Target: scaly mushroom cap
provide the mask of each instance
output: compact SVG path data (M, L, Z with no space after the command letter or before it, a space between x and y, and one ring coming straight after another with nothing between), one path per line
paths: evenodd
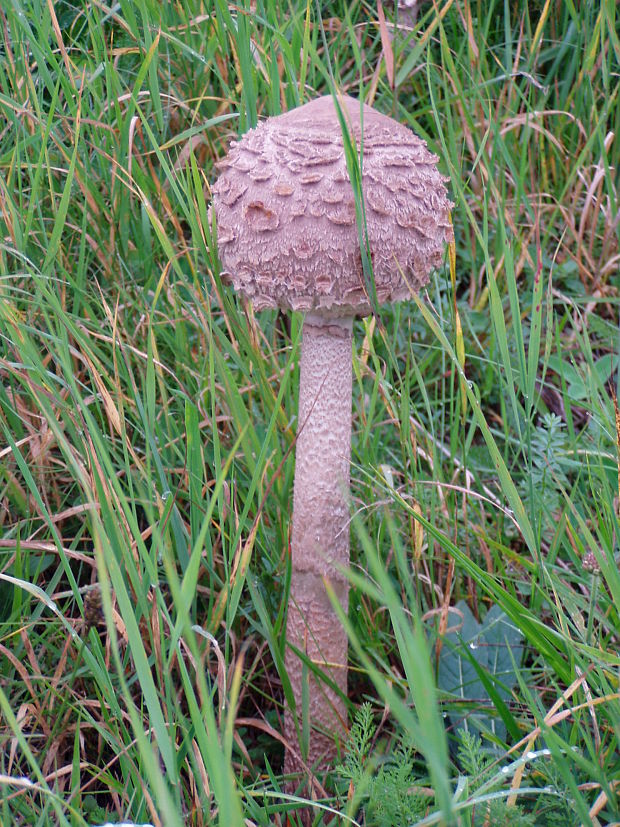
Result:
M243 296L251 300L257 310L276 307L301 311L317 311L327 316L367 315L371 310L364 281L353 191L347 171L341 128L332 96L324 96L282 115L269 118L232 145L221 165L222 173L213 188L213 205L216 215L219 253L224 275ZM345 96L339 100L349 129L362 153L361 161L367 229L378 303L404 300L426 283L432 268L441 265L445 243L454 239L448 212L452 206L436 164L438 159L410 129L363 104L363 144L361 140L360 101Z

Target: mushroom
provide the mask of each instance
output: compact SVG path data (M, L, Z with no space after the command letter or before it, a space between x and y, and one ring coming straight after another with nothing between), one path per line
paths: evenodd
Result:
M220 167L222 171L212 190L223 276L255 309L278 308L304 312L301 355L298 423L291 540L291 580L287 622L286 670L292 685L296 708L285 710L286 772L304 767L296 748L302 728L302 681L308 680L309 717L312 725L308 753L301 756L306 763L324 768L335 758L335 739L346 732L347 636L333 608L324 584L328 581L345 614L348 606L349 519L352 383L352 325L354 317L372 313L363 271L354 194L347 169L341 126L333 96L324 96L279 116L269 118L232 145ZM403 125L350 97L338 97L348 132L361 152L362 187L368 247L372 264L375 297L378 304L406 299L427 282L432 268L441 265L445 243L453 239L449 202L436 160L419 138ZM319 682L303 659L317 665L330 679Z

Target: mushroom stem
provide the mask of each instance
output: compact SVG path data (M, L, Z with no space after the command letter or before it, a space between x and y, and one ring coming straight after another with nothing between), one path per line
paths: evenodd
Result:
M289 746L285 759L285 773L302 770L299 754L308 766L327 767L336 755L335 737L346 732L347 635L333 609L325 588L325 580L329 581L344 611L348 608L348 582L342 570L349 565L349 505L348 498L350 474L352 385L352 318L326 319L317 314L308 314L303 327L291 545L292 567L287 627L288 646L285 661L295 700L295 710L285 710L284 735ZM310 728L308 754L295 752L303 730L302 684L308 680L308 713ZM341 696L326 683L317 681L291 646L305 653L341 691Z

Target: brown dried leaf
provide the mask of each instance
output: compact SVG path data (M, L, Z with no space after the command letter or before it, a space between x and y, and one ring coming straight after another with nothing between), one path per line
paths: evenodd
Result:
M381 38L383 53L385 60L387 77L390 88L394 90L394 56L392 48L391 38L387 28L382 4L379 0L377 7L378 15L378 19Z

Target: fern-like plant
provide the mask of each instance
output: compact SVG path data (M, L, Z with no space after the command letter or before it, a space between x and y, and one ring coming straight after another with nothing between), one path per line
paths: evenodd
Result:
M525 506L529 505L531 514L550 517L560 509L560 486L565 487L568 483L566 468L566 437L564 431L564 421L554 413L545 413L532 435L531 444L531 466L528 477L523 479L520 486Z
M501 780L498 776L495 759L485 752L479 736L463 728L459 733L458 763L466 779L470 797L475 798L477 789L484 787L485 795L501 788ZM470 824L474 827L522 827L532 827L536 823L531 815L527 814L517 805L508 805L505 799L499 798L472 806ZM494 774L499 778L494 785L491 780Z
M404 738L400 738L392 755L380 757L371 753L373 737L376 730L372 717L372 707L367 702L358 709L345 749L345 761L336 769L341 777L349 780L349 794L355 811L361 810L365 827L389 827L412 824L423 816L428 805L428 799L417 789L420 782L415 773L415 749Z

